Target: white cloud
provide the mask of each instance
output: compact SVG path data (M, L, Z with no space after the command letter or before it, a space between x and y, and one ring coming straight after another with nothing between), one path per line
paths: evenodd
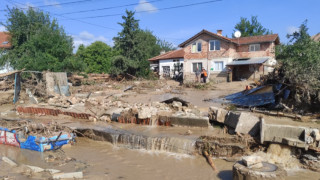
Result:
M297 27L293 26L289 26L287 29L287 33L289 34L293 34L294 32L298 32L300 29Z
M44 4L46 5L50 5L54 7L60 8L61 7L60 3L54 0L44 0Z
M6 28L4 26L0 26L0 32L6 31Z
M74 52L76 52L79 46L79 45L83 44L83 45L87 46L96 41L101 41L106 43L111 46L113 45L113 42L109 40L103 36L96 36L86 31L84 31L78 34L79 35L74 35L72 36L74 40Z
M139 3L139 5L135 7L135 11L151 11L148 13L153 13L158 11L158 9L150 3L145 0L140 0Z

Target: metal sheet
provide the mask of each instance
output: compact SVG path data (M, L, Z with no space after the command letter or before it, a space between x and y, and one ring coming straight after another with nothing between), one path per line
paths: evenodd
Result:
M257 64L261 64L267 61L270 58L264 57L260 58L250 58L247 60L235 60L230 63L227 64L227 66L232 65L244 65Z

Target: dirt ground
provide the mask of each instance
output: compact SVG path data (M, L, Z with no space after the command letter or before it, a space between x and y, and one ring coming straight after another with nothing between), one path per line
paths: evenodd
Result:
M40 155L37 151L31 153L25 150L16 149L0 145L0 156L7 156L21 163L27 163L48 168L54 168L71 172L79 170L83 171L85 175L85 179L200 179L230 179L232 176L232 166L235 162L229 162L219 159L214 160L219 170L214 173L203 157L199 156L182 156L177 154L143 151L114 147L111 143L105 142L99 142L80 137L78 143L64 150L64 156L76 159L70 163L60 165L47 163L45 160L49 155L47 152ZM193 87L180 86L178 82L170 80L163 80L149 81L146 80L142 81L136 81L110 82L96 83L92 82L87 85L77 86L70 87L72 96L85 97L90 96L98 99L107 97L131 104L138 103L145 103L160 102L173 97L178 97L186 101L200 109L201 113L208 113L209 106L227 107L222 98L227 95L244 90L246 86L253 82L247 81L214 84L212 82L205 85L200 84ZM28 97L22 92L22 99L15 105L12 104L12 92L7 91L0 97L0 118L6 118L4 117L34 119L45 122L52 120L64 123L75 122L84 126L99 126L103 127L106 122L89 122L85 120L74 119L68 116L41 116L35 115L19 116L14 111L18 105L29 105ZM165 127L145 127L128 124L117 124L115 123L107 126L115 126L115 128L151 136L157 134L180 136L191 128ZM262 115L257 113L256 116L263 116L267 123L312 127L320 128L320 124L318 119L308 119L304 121L299 121L288 118ZM0 178L11 177L15 177L12 179L42 179L47 177L39 174L31 175L21 175L20 171L11 170L1 162L0 165ZM189 138L196 138L196 136L205 135L214 136L223 135L223 129L216 128L207 130L199 129L191 129L193 134ZM310 174L317 179L319 173L304 170L294 171L289 174L288 179L313 179L308 175ZM244 108L243 111L249 111Z

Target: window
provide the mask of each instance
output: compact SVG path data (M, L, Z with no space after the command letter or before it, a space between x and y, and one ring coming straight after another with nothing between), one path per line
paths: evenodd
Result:
M214 71L222 71L223 69L223 61L218 61L214 62Z
M260 44L250 44L249 47L249 51L260 51Z
M201 71L202 69L202 63L193 63L192 69L193 67L192 72L196 72L197 70L197 68L198 66L198 70Z
M220 50L220 41L218 40L210 40L209 42L209 46L210 50L209 48L210 51L215 51Z
M193 53L201 52L202 48L202 43L200 42L195 42L192 44L191 51Z
M7 41L2 42L3 45L9 44L9 42Z

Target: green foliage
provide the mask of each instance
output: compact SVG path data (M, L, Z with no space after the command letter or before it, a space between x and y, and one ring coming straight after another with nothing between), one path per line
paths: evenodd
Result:
M63 28L59 25L55 19L51 20L49 15L44 13L41 11L30 8L25 12L16 8L8 9L7 19L6 23L2 23L11 34L11 41L13 48L0 58L1 64L9 63L14 69L21 69L42 71L46 70L55 71L78 70L77 61L72 57L73 43L72 38L66 35Z
M176 49L173 44L164 40L158 39L157 44L158 45L160 46L160 49L165 51L166 52L174 50L176 50Z
M82 46L84 45L80 45L78 50L76 54L77 59L79 59L79 61L83 61L86 66L86 70L84 70L88 73L108 73L110 72L111 64L111 59L116 53L112 48L103 42L99 41L96 41L89 46L87 47Z
M159 55L161 50L165 50L168 51L173 49L173 45L165 41L161 40L154 36L150 30L143 30L139 28L139 21L134 18L134 12L130 11L126 11L127 15L122 17L124 23L118 23L123 27L122 31L118 33L118 36L114 38L115 45L115 49L120 52L121 56L115 57L112 64L113 67L111 72L115 75L128 73L135 76L142 77L147 77L151 75L150 68L148 59L155 56ZM125 65L123 66L116 66L117 63Z
M234 32L237 31L237 30L241 32L241 36L244 37L261 35L272 34L272 31L269 30L263 27L260 22L258 22L257 16L251 16L251 21L246 18L242 17L240 18L240 22L237 24L236 24L234 28L235 28ZM233 33L232 37L234 37L234 33Z
M320 43L312 40L308 34L307 21L304 21L301 25L298 32L295 32L286 36L291 39L289 44L278 47L276 53L278 61L279 59L282 63L282 67L286 78L291 84L299 86L303 86L309 89L313 93L315 93L311 90L318 91L320 88Z

